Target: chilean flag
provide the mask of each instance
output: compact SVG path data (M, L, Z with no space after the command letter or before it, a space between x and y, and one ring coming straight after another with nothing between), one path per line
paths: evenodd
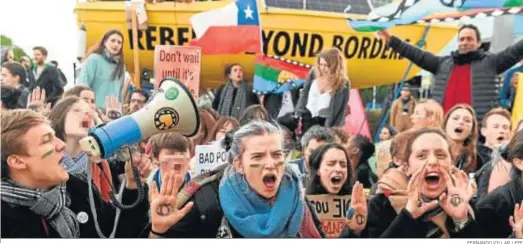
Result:
M189 45L198 46L202 48L202 54L225 54L254 53L261 52L261 37L260 18L256 0L237 0L221 8L193 15L190 20L197 38L191 41Z

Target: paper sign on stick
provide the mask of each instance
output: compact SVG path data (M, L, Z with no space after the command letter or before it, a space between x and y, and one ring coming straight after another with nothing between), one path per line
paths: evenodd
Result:
M210 171L220 165L226 163L227 154L225 150L221 147L219 143L214 143L207 145L197 145L195 149L195 153L196 175L199 175L206 172Z
M337 238L345 227L346 225L346 212L350 207L350 203L351 195L339 196L327 194L321 195L307 195L307 199L317 215L321 223L323 231L325 232L326 237L331 238Z
M200 76L201 64L201 47L185 46L163 45L155 45L155 52L154 62L155 70L154 69L155 76L155 89L157 89L161 80L167 77L173 77L182 81L192 94L195 100L197 100L199 95Z

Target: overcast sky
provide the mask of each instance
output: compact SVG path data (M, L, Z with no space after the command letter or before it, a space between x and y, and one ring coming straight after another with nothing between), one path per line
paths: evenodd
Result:
M45 46L49 52L48 61L55 60L59 63L59 66L66 75L71 87L73 79L73 62L75 61L77 44L76 24L73 10L77 0L0 0L0 33L9 36L12 40L14 44L20 46L28 55L32 56L32 47L37 46ZM23 22L19 21L22 17L27 21Z

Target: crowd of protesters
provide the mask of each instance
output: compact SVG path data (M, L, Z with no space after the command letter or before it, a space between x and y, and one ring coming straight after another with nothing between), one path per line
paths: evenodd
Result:
M80 142L91 128L139 111L155 96L140 88L129 93L122 48L124 41L122 32L109 30L84 58L77 85L64 92L65 78L57 66L46 61L48 53L44 47L34 47L32 60L25 56L16 61L9 49L2 59L1 150L1 187L2 221L1 234L3 238L148 237L173 238L327 238L322 220L308 198L319 195L350 196L350 203L339 238L433 238L490 238L523 237L523 120L513 124L510 112L514 95L500 99L495 94L495 77L523 60L523 40L497 54L481 49L480 31L474 25L465 25L458 32L459 48L449 56L438 56L421 50L383 31L379 32L391 48L435 76L433 99L417 100L406 85L391 108L390 124L381 129L378 143L361 134L349 134L343 129L351 87L345 60L338 49L327 49L320 52L305 84L283 94L256 95L243 73L241 63L226 66L224 85L200 98L198 112L200 126L197 135L188 138L176 132L159 133L130 147L130 152L120 151L110 158L101 159L83 151ZM227 152L227 162L199 176L195 171L195 147L217 143ZM518 85L511 77L512 90Z

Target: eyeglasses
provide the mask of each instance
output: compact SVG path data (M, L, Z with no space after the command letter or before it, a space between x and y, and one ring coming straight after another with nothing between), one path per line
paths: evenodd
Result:
M131 99L130 102L133 103L138 103L142 104L146 102L144 100L136 99Z

